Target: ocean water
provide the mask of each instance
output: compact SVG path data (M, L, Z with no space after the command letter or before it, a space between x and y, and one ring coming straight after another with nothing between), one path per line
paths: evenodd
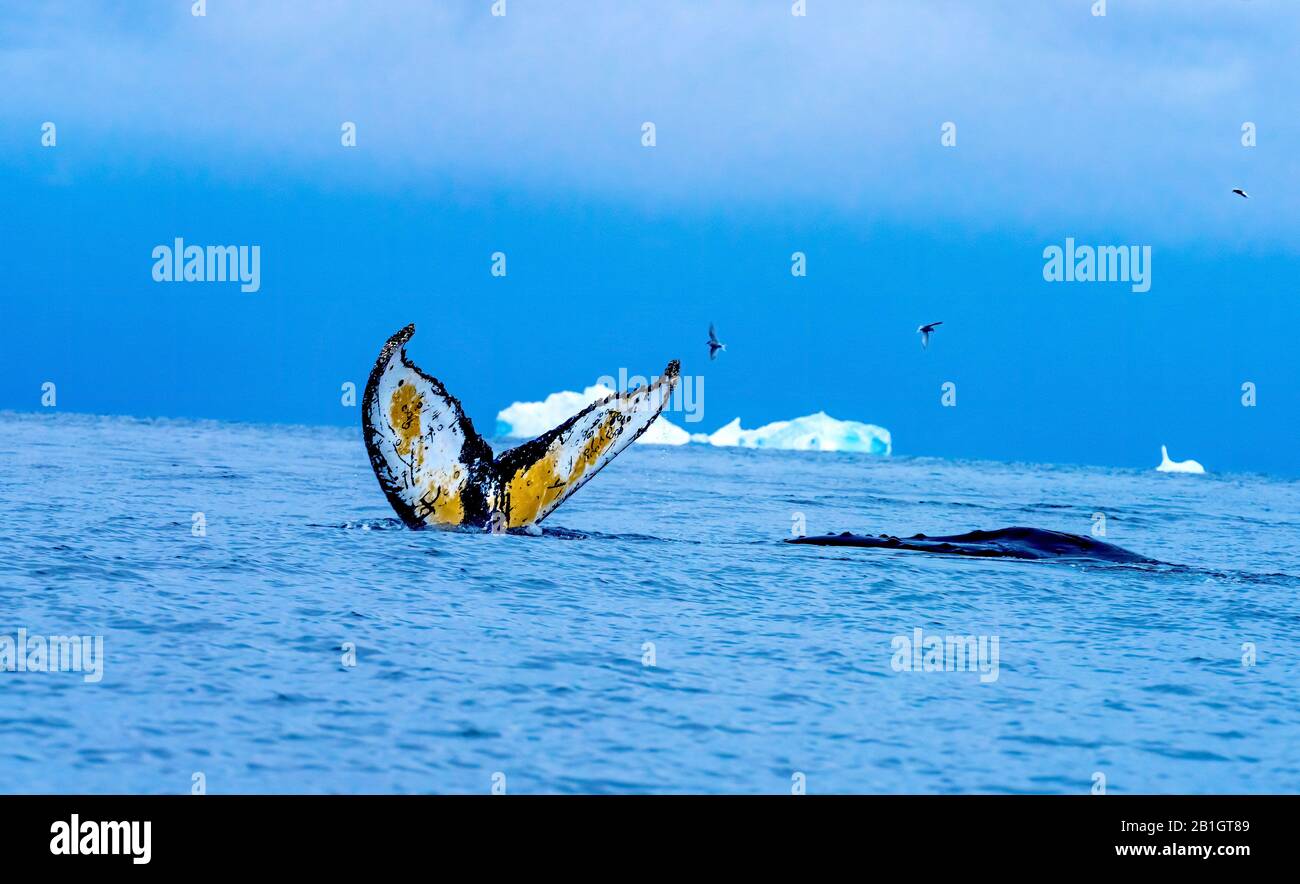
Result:
M1100 772L1109 792L1300 792L1300 551L1300 483L1257 476L1182 476L1111 469L792 452L634 446L547 520L542 538L405 530L394 519L373 477L357 430L54 415L0 415L0 634L103 635L103 680L89 684L79 672L0 672L0 792L187 792L200 772L209 792L490 792L494 779L510 792L789 792L798 781L810 792L1088 792ZM889 550L784 545L800 513L809 531L940 535L1019 524L1089 535L1097 512L1106 514L1106 540L1171 565L1123 565L973 559ZM996 679L971 671L898 671L894 639L916 631L997 639ZM202 513L207 535L194 536L194 513ZM355 666L344 665L344 643L355 646Z

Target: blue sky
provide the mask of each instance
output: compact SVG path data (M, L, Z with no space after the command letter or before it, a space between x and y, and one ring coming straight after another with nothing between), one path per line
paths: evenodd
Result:
M303 423L357 423L357 410L339 405L340 384L363 381L383 339L410 320L419 325L411 355L462 399L481 430L510 402L588 385L601 375L658 372L670 357L705 379L704 432L739 416L747 426L819 411L889 427L898 454L1152 466L1162 444L1213 469L1295 473L1300 364L1295 355L1300 119L1294 112L1299 14L1288 2L1111 2L1103 19L1085 1L872 3L810 1L802 19L784 1L613 3L507 0L507 16L492 17L489 2L260 4L209 0L206 17L192 17L189 2L34 4L0 11L0 261L0 409L38 410L42 381L57 382L60 410ZM153 283L151 249L179 236L194 244L260 244L263 286ZM1139 295L1122 283L1044 283L1042 250L1069 237L1092 244L1152 246L1152 290ZM710 320L730 349L714 364L701 346ZM944 320L928 352L919 348L916 325ZM791 252L808 254L807 278L790 276ZM341 122L357 123L357 147L340 146ZM508 277L490 276L490 255L506 252ZM1258 407L1241 407L1244 381L1258 385ZM939 405L943 382L957 384L957 407ZM940 126L957 123L957 147L940 145ZM1241 146L1243 122L1257 125L1258 147ZM42 122L57 124L57 146L41 146ZM641 146L642 122L656 123L657 146Z

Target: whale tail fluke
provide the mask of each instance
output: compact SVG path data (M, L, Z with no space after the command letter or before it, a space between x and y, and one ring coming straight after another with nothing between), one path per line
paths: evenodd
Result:
M590 405L578 414L542 435L502 454L494 463L497 508L506 515L508 528L525 527L540 521L576 491L647 430L668 403L679 376L679 363L674 359L666 368L664 374L652 384L624 393L615 393Z
M674 360L653 384L599 400L549 432L495 457L489 444L476 432L461 405L436 378L429 376L408 359L403 348L416 331L410 324L386 341L368 380L362 403L363 435L380 486L399 517L412 528L434 525L485 527L494 530L529 527L541 521L644 432L665 407L678 380L679 364Z
M458 400L436 379L424 373L406 357L404 347L416 331L413 323L398 331L385 343L367 382L362 405L363 433L370 459L382 490L403 522L411 526L430 524L485 524L490 513L483 483L491 474L492 448L475 430Z

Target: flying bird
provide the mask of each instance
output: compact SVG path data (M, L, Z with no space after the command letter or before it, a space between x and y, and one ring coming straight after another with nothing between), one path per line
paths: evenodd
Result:
M1232 192L1244 198L1249 198L1249 196L1243 189L1239 188L1235 188Z
M919 326L917 331L921 336L921 340L923 348L928 348L928 344L931 332L935 331L935 328L943 323L941 321Z
M713 323L710 323L709 330L709 339L708 344L710 361L715 360L718 352L726 350L726 345L720 342L717 337Z

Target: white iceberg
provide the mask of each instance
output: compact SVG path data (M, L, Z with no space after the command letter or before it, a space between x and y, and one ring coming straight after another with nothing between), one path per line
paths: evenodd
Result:
M824 412L788 420L774 422L752 430L743 430L738 417L708 437L708 442L715 446L775 449L780 450L853 452L887 455L892 453L892 439L889 430L875 425L835 419Z
M586 388L583 392L565 391L550 394L542 402L516 402L498 413L495 435L500 438L534 438L557 426L578 413L589 404L612 394L613 390L600 383Z
M691 433L660 415L636 441L641 444L681 446L689 443L708 444L718 447L737 447L782 450L850 452L891 455L892 441L889 430L875 425L835 419L823 412L790 420L774 422L751 430L742 429L739 417L711 434ZM498 413L495 436L499 438L533 438L559 425L593 402L613 394L614 390L602 383L584 388L583 392L565 391L550 394L541 402L516 402Z
M1169 457L1166 445L1161 445L1162 462L1155 470L1162 472L1197 474L1205 474L1205 469L1198 461L1190 459L1183 461L1172 461Z
M614 390L602 384L586 387L582 392L564 391L550 394L542 402L516 402L498 413L495 434L498 438L534 438L561 424L592 403L613 394ZM636 441L637 443L667 445L684 445L691 441L691 435L660 415Z
M646 444L678 446L687 444L692 441L692 434L683 429L660 415L640 437L636 439L636 444Z

